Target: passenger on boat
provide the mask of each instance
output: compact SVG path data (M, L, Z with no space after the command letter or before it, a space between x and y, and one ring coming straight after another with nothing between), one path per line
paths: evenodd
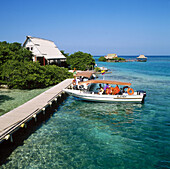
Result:
M104 94L106 94L106 89L109 87L108 84L105 84L104 88L103 88L104 90Z
M119 87L118 86L117 84L116 86L113 90L112 94L115 95L119 93L120 91Z
M106 89L106 94L108 95L112 93L112 90L110 85L108 85L108 87Z
M79 76L81 77L79 79L81 83L83 80L83 76Z
M72 82L71 86L72 90L76 84L76 78L75 76Z
M100 90L99 91L99 95L102 95L104 92L104 90L102 86L100 85L102 84L99 84Z
M79 89L79 85L78 84L80 80L77 78L76 79L76 89Z
M72 83L73 85L73 89L74 89L78 90L79 88L78 82L81 81L75 77L74 78L74 79Z
M109 93L113 95L114 91L114 88L112 87L110 88L111 92L112 93Z

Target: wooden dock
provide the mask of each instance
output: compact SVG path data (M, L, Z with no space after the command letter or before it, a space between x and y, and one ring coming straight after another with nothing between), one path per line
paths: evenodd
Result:
M36 118L36 115L41 112L44 111L45 111L46 107L47 107L52 104L53 101L57 101L57 98L60 97L63 92L62 91L63 89L68 87L72 82L72 79L67 79L53 87L39 95L27 102L20 106L5 114L1 116L0 117L0 143L5 140L11 139L12 142L12 133L16 131L19 128L24 126L26 122L33 118Z

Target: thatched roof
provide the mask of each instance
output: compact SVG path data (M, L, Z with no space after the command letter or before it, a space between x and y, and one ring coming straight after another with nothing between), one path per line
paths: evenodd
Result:
M117 57L117 54L108 54L108 55L104 57L107 59L112 59Z
M143 55L141 55L138 57L136 58L142 58L140 59L144 58L147 59L145 58L148 58Z
M75 74L76 77L81 77L79 76L90 78L94 73L94 71L80 71L82 72L77 72L76 76Z

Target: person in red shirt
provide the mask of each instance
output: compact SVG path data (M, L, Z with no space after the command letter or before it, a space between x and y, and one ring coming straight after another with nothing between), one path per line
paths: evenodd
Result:
M119 93L120 91L119 87L118 86L117 84L113 91L113 95L115 95Z

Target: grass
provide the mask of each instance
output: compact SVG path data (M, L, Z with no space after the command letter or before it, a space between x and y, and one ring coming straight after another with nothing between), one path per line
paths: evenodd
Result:
M30 100L36 96L40 94L50 88L52 87L47 87L49 88L39 89L27 90L11 89L0 89L0 116L21 105Z

